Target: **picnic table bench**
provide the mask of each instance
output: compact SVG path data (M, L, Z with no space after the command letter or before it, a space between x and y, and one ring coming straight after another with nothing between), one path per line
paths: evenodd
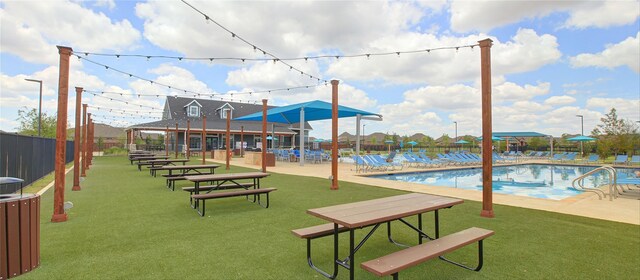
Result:
M434 195L415 193L402 195L307 210L307 213L330 222L331 223L292 231L294 235L307 240L307 262L309 266L324 276L333 279L337 276L339 267L347 268L350 279L354 279L355 254L381 225L387 224L387 239L398 246L410 247L392 240L391 221L398 221L417 232L418 244L422 244L423 240L438 240L440 234L439 230L439 210L448 208L464 202L460 199ZM333 270L331 274L315 266L311 257L311 240L331 235L334 237L334 257ZM339 257L338 238L339 233L349 231L349 256L343 259ZM428 236L423 229L422 213L434 212L435 221L434 225L435 237ZM452 245L446 250L442 252L435 252L441 255L468 244L477 240L469 235L463 235L468 238L455 238L455 242L447 243ZM356 244L354 230L372 227L364 238ZM406 257L403 269L412 266L430 258L422 256L417 260ZM404 218L417 215L417 225L413 225ZM397 277L398 271L386 271L379 269L381 271ZM445 242L449 238L429 246L423 248L429 248ZM425 249L422 253L427 255L434 249ZM412 255L411 250L401 254ZM374 267L372 262L366 267Z
M207 199L212 199L241 196L246 196L253 195L253 200L254 204L257 200L257 204L265 208L269 208L269 193L278 189L274 188L263 188L261 189L252 189L236 191L231 191L212 193L198 194L194 194L190 196L197 201L201 201L201 211L199 207L196 209L201 216L205 216L205 203ZM261 193L266 195L266 205L262 205L260 197Z
M152 174L155 178L157 171L168 171L168 174L161 175L166 178L166 186L175 190L175 181L186 180L184 176L201 175L207 175L214 174L214 170L221 166L217 164L203 164L198 165L167 165L156 167L149 167ZM201 170L207 170L210 172L204 172ZM174 173L174 171L177 172L179 173Z
M143 161L138 162L138 170L141 171L141 167L143 166L147 166L150 168L157 167L165 165L175 165L175 163L181 163L185 166L185 163L189 161L188 159L157 159L153 160ZM153 170L150 170L150 174L154 175L153 174Z
M144 161L162 159L167 159L170 157L166 156L152 156L144 155L146 156L134 157L130 157L129 159L131 163L132 164L137 161L137 162Z
M204 216L204 200L227 197L254 195L253 203L257 201L262 206L260 203L260 194L267 194L267 206L268 204L268 193L274 190L273 188L265 189L269 191L262 191L260 187L260 179L269 176L269 173L255 172L245 172L243 173L237 173L217 174L203 175L185 176L185 179L195 183L192 190L190 190L190 204L192 208L196 209L201 216ZM227 192L223 195L209 195L212 191L228 189L230 188L241 188L245 190ZM213 185L201 188L200 187L200 183L209 182ZM252 180L251 184L240 182L240 180ZM206 195L200 195L200 192L206 190ZM202 201L202 211L200 208L200 201ZM250 190L254 191L250 193L246 192ZM253 189L248 188L253 187Z

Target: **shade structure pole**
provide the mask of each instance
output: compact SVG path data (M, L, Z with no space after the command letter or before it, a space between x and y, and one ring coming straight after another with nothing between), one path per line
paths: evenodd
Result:
M67 134L66 128L67 124L67 110L69 83L69 65L72 49L68 47L57 46L59 53L59 73L58 96L57 118L56 141L55 163L54 204L54 209L51 222L63 222L67 220L67 216L63 209L65 177L66 138Z
M492 120L491 94L492 92L491 77L491 55L490 50L492 43L492 39L485 39L479 42L481 58L481 78L482 122L482 133L483 137L482 148L483 152L482 155L483 171L482 175L483 189L483 196L481 216L490 218L494 217L494 212L492 206Z
M83 121L82 128L82 143L83 147L82 148L82 156L81 173L81 177L86 177L86 173L87 151L87 104L82 104L83 110L83 118L82 123Z
M186 156L185 154L186 159L189 159L190 155L190 120L187 120L187 128L185 136L186 150Z
M175 138L174 149L175 157L177 160L178 156L178 142L179 134L178 127L178 123L176 123L175 126Z
M331 80L332 88L332 163L332 173L331 177L332 179L331 190L339 190L338 181L338 88L339 80Z
M73 184L72 191L77 191L81 190L79 176L80 178L80 159L81 147L80 145L82 141L81 136L81 108L81 100L83 88L81 87L76 87L76 109L75 120L74 143L74 161L73 172L74 170L73 179Z
M356 117L356 155L360 156L360 140L361 136L360 134L360 130L361 124L360 126L361 120L361 114L357 114Z
M226 139L225 143L226 149L226 170L229 170L230 168L230 119L231 111L228 111L226 115Z
M268 111L267 104L268 100L266 99L262 99L262 131L262 142L261 153L262 163L261 168L262 166L262 172L266 172L266 162L267 134L267 109Z
M304 111L304 107L300 107L300 133L299 137L300 147L300 159L299 164L300 166L304 166L304 158L305 153L304 146L304 132L305 134L304 128L305 128L304 124L305 120Z
M167 124L165 132L165 156L168 156L169 140L169 127Z
M202 164L205 164L206 154L206 116L203 115L202 131L201 142L202 160Z

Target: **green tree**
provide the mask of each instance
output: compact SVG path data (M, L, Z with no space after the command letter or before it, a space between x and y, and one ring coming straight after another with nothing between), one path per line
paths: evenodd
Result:
M591 133L595 137L598 139L597 144L597 152L603 159L613 154L629 154L633 152L634 144L640 142L640 136L638 133L638 126L629 120L625 119L619 119L615 108L613 108L604 117L600 119L601 123L597 125Z
M102 151L104 146L104 141L103 137L98 137L97 141L98 151Z
M375 137L371 138L371 143L372 145L376 145L377 143L377 139L378 138Z
M545 141L543 138L539 137L533 137L527 143L530 148L534 150L538 150L544 147L548 146L548 141Z
M20 125L18 129L18 134L24 135L37 136L38 134L38 112L35 108L30 110L24 106L23 109L18 110L18 117L16 120L20 122ZM45 113L42 113L41 124L41 136L48 138L55 138L56 136L57 119L56 116L50 116Z

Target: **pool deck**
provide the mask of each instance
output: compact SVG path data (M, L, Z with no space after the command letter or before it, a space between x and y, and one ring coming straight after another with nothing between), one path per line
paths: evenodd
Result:
M499 204L555 212L626 223L640 225L640 200L634 199L619 198L609 201L609 197L600 200L595 193L585 193L561 200L553 200L493 193L493 204ZM355 172L355 166L351 163L339 163L338 168L339 180L386 188L454 197L469 200L482 201L482 191L468 190L446 187L430 186L421 184L380 179L367 177L366 175L405 172L414 172L471 167L424 168L404 167L402 171L368 172L363 174ZM331 164L327 162L319 164L307 163L302 167L296 162L285 162L277 161L275 167L267 167L267 172L316 177L327 179L327 188L330 188ZM250 168L260 169L260 166L245 164L243 158L233 158L229 164ZM550 163L546 160L528 160L520 163ZM209 161L224 164L226 162L213 159L206 159ZM482 209L477 209L479 214ZM499 211L494 215L499 216Z

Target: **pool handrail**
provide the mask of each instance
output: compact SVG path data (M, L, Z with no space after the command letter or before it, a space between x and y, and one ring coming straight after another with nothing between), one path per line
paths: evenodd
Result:
M572 187L579 191L586 191L593 192L597 194L600 200L608 195L605 192L598 188L590 188L584 186L584 179L594 174L602 171L606 171L609 175L608 179L609 183L609 200L611 201L612 199L617 197L616 193L617 193L616 185L617 177L617 173L615 169L611 166L605 165L592 170L576 178L572 182Z

